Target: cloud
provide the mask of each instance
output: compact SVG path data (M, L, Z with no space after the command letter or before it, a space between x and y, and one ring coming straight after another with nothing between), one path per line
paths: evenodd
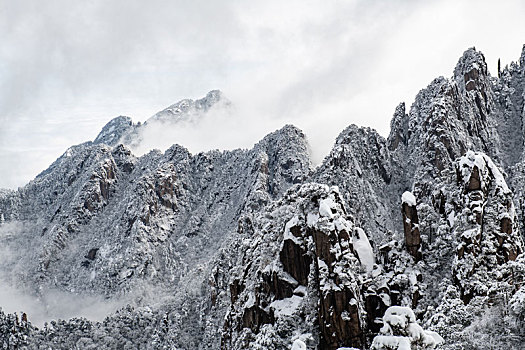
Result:
M153 149L165 150L176 143L185 147L194 154L215 149L231 150L239 148L248 149L270 132L280 128L284 125L282 120L269 118L260 118L261 114L256 117L257 112L242 104L238 105L227 103L218 102L213 107L206 111L193 112L189 118L180 119L175 122L167 122L155 120L149 120L138 129L138 133L130 140L126 138L120 142L126 142L135 155L142 155Z
M438 75L449 76L458 58L466 48L474 45L485 53L492 72L499 56L504 64L519 57L525 31L520 15L525 9L520 1L507 1L496 6L490 1L367 1L363 0L326 2L318 0L300 1L151 1L93 1L85 2L21 0L16 2L0 0L2 9L0 13L0 123L0 187L13 187L26 183L71 145L93 139L104 124L116 115L127 115L142 121L167 106L183 98L199 98L212 89L221 89L237 107L235 122L208 126L225 139L241 142L236 147L248 147L264 134L290 122L301 127L309 137L317 163L327 153L339 132L350 123L375 127L383 136L388 133L389 121L396 105L403 100L410 105L416 93ZM217 135L197 148L203 149L223 148L225 143ZM167 135L166 144L187 141ZM500 14L506 21L494 21L494 13Z
M107 316L122 307L127 303L123 300L105 299L101 296L70 293L57 290L48 290L40 292L38 296L27 291L21 288L14 287L7 281L0 279L0 283L3 287L0 291L0 305L3 311L7 313L26 313L30 322L37 327L43 327L44 323L59 319L66 320L75 317L84 317L93 321L101 321Z

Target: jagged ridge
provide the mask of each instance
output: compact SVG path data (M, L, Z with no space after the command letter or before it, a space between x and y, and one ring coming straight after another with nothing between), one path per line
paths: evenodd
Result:
M22 266L39 277L26 279L27 284L99 292L110 296L136 289L144 280L167 290L175 297L149 310L127 308L98 325L85 321L62 322L51 329L23 331L29 338L15 340L35 345L52 343L59 346L118 347L130 342L150 347L213 348L261 348L287 348L294 342L331 349L343 346L369 347L382 326L386 310L393 305L410 306L425 327L439 332L445 339L444 348L473 347L488 334L497 337L500 348L518 347L524 328L522 323L525 268L523 260L523 136L523 124L525 49L519 62L506 67L497 79L489 75L482 53L469 48L460 59L450 80L440 76L418 94L408 114L403 103L396 108L387 140L369 128L349 127L342 132L329 156L312 172L304 134L290 125L270 135L249 151L211 152L192 155L181 146L135 158L125 147L113 144L137 128L124 116L108 123L95 142L73 147L24 189L0 193L0 211L5 222L23 221L25 226L18 239L44 243L44 249L22 259ZM160 114L180 115L191 109L209 109L218 95L213 92L209 100L181 101ZM486 306L501 319L501 328L478 325ZM137 332L153 327L154 332L109 335L110 329L132 324ZM411 199L402 203L401 196L407 190ZM371 247L375 262L370 260L367 247ZM311 181L339 187L332 189Z

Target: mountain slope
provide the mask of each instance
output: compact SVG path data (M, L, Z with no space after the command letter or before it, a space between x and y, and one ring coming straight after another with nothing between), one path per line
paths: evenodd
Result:
M287 126L265 137L250 150L216 151L193 155L177 144L163 153L154 151L137 158L119 141L132 143L136 126L126 117L119 117L107 124L94 142L73 147L33 181L18 191L0 191L1 241L8 253L1 261L4 279L42 295L55 288L73 293L101 295L131 304L99 323L80 319L55 323L40 329L2 314L2 327L18 337L2 337L4 344L25 343L31 348L50 345L54 348L161 348L286 349L301 343L309 348L370 347L377 333L388 338L389 306L411 307L420 323L444 337L444 349L479 348L488 343L494 348L518 348L524 335L525 287L523 179L525 174L523 137L525 48L519 62L506 67L497 78L490 76L482 53L469 48L459 60L451 79L437 78L418 94L408 113L404 103L396 108L387 140L368 128L351 125L339 135L330 154L313 170L304 134L294 126ZM200 101L184 100L155 115L153 119L184 121L212 107L224 97L216 90ZM417 343L431 349L436 343Z

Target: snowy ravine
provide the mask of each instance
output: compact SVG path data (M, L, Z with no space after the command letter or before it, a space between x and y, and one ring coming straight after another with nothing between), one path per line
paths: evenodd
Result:
M194 154L178 144L163 152L153 151L139 157L131 152L142 142L141 135L151 124L194 121L216 108L230 108L231 103L217 90L198 100L183 100L165 109L143 124L134 124L129 117L117 117L108 123L94 141L71 147L45 171L19 190L0 190L0 282L14 291L0 306L9 309L11 300L25 297L43 305L43 310L25 309L16 314L0 311L0 345L8 349L366 349L521 349L525 338L525 261L523 235L525 228L525 46L520 60L492 77L480 52L469 48L460 58L451 78L437 78L419 92L409 111L403 102L395 110L387 140L371 129L351 125L340 133L329 155L315 169L312 165L305 135L291 124L266 136L250 150L216 151ZM89 311L104 310L98 320L83 317L52 321L57 299Z

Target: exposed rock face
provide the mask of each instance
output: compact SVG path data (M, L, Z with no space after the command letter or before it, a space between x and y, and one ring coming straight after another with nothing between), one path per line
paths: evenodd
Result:
M316 276L319 280L320 305L318 313L321 338L320 346L327 349L336 349L342 346L349 346L358 347L364 345L364 337L361 316L363 308L358 285L354 276L349 273L341 272L351 268L357 271L355 257L352 253L353 249L350 236L352 227L348 226L329 232L314 229L312 235L315 246Z
M271 206L268 216L256 222L254 234L243 243L249 247L241 259L248 264L246 269L239 271L230 287L235 293L227 320L222 342L224 348L252 347L266 337L269 330L287 324L295 328L297 320L301 320L301 329L319 332L319 346L328 349L336 349L342 346L364 346L364 337L362 319L363 305L356 276L363 273L362 264L368 264L363 254L372 252L370 245L353 245L353 242L367 242L365 237L355 238L359 233L346 213L337 189L317 184L306 184L288 191L283 199ZM271 339L279 349L279 344L291 344L292 333L285 332ZM269 260L261 259L263 251L275 251L275 256L268 256ZM361 255L364 262L358 262ZM265 332L260 331L265 324ZM240 290L239 285L245 286Z
M300 284L304 286L308 285L308 277L310 273L310 266L312 262L312 258L306 253L308 252L291 237L284 240L282 249L279 253L280 261L283 267L283 270L288 273ZM292 226L290 231L294 237L300 238L304 236L301 232L301 226Z
M475 296L487 296L489 292L490 281L496 279L489 275L498 270L499 266L517 258L518 254L523 253L523 243L521 235L517 233L518 227L511 193L500 171L486 155L469 151L466 155L458 160L457 165L458 182L463 188L463 194L460 198L464 207L463 214L466 220L458 221L458 231L463 231L460 237L461 242L457 249L457 261L454 268L454 278L459 287L462 299L467 304Z
M402 207L403 225L405 240L405 244L409 253L416 259L416 261L420 260L422 256L420 249L421 245L421 240L419 228L419 221L417 213L416 204L414 196L409 192L405 192L404 196L409 197L409 200L402 200Z

